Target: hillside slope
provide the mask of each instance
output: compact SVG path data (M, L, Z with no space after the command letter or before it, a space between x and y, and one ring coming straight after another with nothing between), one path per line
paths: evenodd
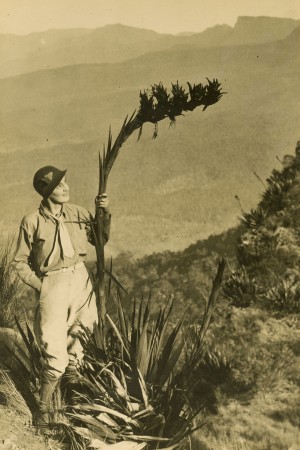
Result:
M199 370L195 376L198 384L192 401L209 399L209 407L204 410L199 422L207 424L194 435L192 450L237 450L298 449L300 444L299 420L300 378L300 219L299 206L300 184L300 141L298 141L295 153L284 155L280 170L273 170L266 181L263 195L256 208L240 214L242 220L239 226L220 235L196 243L181 252L167 252L154 254L135 261L131 254L119 255L114 262L114 269L122 283L130 290L128 306L132 305L132 298L147 297L151 289L151 305L158 310L170 298L174 299L173 317L177 319L184 313L188 325L199 323L211 288L211 280L216 271L217 261L222 255L227 257L227 272L207 337L208 350L211 354L209 367Z
M298 202L300 195L300 141L298 141L294 155L287 155L283 158L281 170L274 169L266 181L266 188L256 208L241 212L239 225L218 235L211 235L208 239L198 241L182 251L157 253L136 260L130 252L121 254L114 260L114 266L120 280L131 293L137 293L151 288L156 298L160 300L171 294L175 296L178 310L188 304L193 308L199 308L201 294L210 290L212 276L216 269L218 259L226 257L228 264L224 288L224 294L234 306L241 308L252 306L257 306L285 313L300 313L300 235L299 231L300 217Z
M300 68L299 31L295 30L287 39L262 45L235 46L207 49L193 47L149 54L121 64L107 65L78 65L0 80L1 103L0 132L2 137L0 162L3 172L1 188L3 225L15 227L23 215L36 208L39 198L32 192L31 181L33 173L41 166L49 163L68 168L73 202L92 208L97 186L97 152L106 139L109 124L115 134L125 116L138 106L138 91L160 80L169 86L171 81L198 82L208 77L218 77L227 93L220 102L204 112L198 111L178 119L176 128L170 130L167 122L159 126L158 139L152 140L153 126L145 127L141 140L137 144L135 136L127 142L111 175L109 189L114 220L111 241L107 251L115 254L121 251L131 250L138 255L166 249L182 249L191 243L212 233L217 233L235 224L239 208L234 196L238 194L244 208L251 208L257 201L263 187L252 172L257 172L261 178L265 178L274 166L276 154L280 159L299 137L300 87L298 81Z

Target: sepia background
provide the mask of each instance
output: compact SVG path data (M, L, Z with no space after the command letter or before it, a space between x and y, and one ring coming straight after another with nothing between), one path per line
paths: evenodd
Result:
M299 422L300 418L300 218L299 214L300 182L300 90L300 3L296 0L165 0L84 0L0 0L0 162L1 172L0 195L1 208L0 225L2 233L16 235L21 218L38 207L40 199L32 186L33 173L45 164L67 170L72 202L93 210L98 180L98 152L107 141L109 126L115 138L126 116L139 107L139 93L160 82L170 88L172 83L203 83L217 77L226 93L218 103L203 111L199 108L178 118L174 127L166 120L158 124L158 138L153 139L154 125L145 125L140 141L135 133L124 145L109 178L108 192L112 215L111 239L106 247L106 257L112 256L114 272L131 295L123 302L128 310L132 299L152 293L155 315L170 297L175 300L174 313L176 320L189 308L186 320L200 324L218 259L224 254L227 259L225 279L206 344L211 357L194 375L201 382L193 396L196 407L204 403L202 420L207 424L195 436L191 450L298 450L300 446ZM0 285L0 327L14 326L13 312L23 320L32 321L34 306L32 293L13 294L13 309L6 315L3 290ZM0 428L10 428L0 407ZM90 267L96 257L90 248ZM27 449L39 444L29 441Z

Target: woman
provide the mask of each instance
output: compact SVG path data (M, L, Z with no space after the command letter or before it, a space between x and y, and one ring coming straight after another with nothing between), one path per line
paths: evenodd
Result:
M91 234L91 222L94 220L89 212L83 208L69 203L69 187L66 180L66 170L62 171L52 166L47 166L38 170L34 176L33 183L34 188L42 197L41 204L35 212L24 217L21 224L14 264L16 270L21 279L35 290L39 299L39 303L36 311L34 324L35 334L43 355L43 370L41 376L40 406L37 421L38 425L44 425L49 421L48 413L52 395L58 381L64 373L71 373L76 370L76 366L83 358L82 347L77 337L77 333L81 323L92 330L97 318L97 312L94 292L84 263L86 258L88 241L92 243ZM104 241L108 241L110 228L110 217L107 194L96 198L96 208L102 208L104 212L104 227L103 231Z

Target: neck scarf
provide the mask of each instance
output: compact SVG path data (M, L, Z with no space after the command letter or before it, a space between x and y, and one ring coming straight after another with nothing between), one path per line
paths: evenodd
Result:
M50 266L59 250L61 252L63 259L67 258L71 259L74 254L74 250L69 234L68 230L63 220L63 215L60 215L60 217L57 217L48 211L47 210L47 214L56 224L56 229L53 246L51 251L47 259L47 266Z

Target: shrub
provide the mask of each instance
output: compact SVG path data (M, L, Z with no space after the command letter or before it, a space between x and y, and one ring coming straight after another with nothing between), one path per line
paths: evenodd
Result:
M241 219L242 224L247 228L256 230L257 229L264 225L268 216L268 213L263 208L259 207L256 209L251 209L249 213L243 212L243 216Z
M255 298L259 291L259 287L256 279L248 274L244 266L243 266L237 271L232 273L227 279L224 284L223 289L223 293L227 298L231 300L232 305L239 307L248 307L255 302Z
M300 313L300 282L296 277L291 276L284 279L277 279L277 283L264 294L263 298L271 308L290 313Z
M13 237L4 237L2 233L0 240L0 327L13 327L15 324L14 316L19 316L23 310L19 303L20 283L14 274L11 262L12 255L14 248L14 242Z

